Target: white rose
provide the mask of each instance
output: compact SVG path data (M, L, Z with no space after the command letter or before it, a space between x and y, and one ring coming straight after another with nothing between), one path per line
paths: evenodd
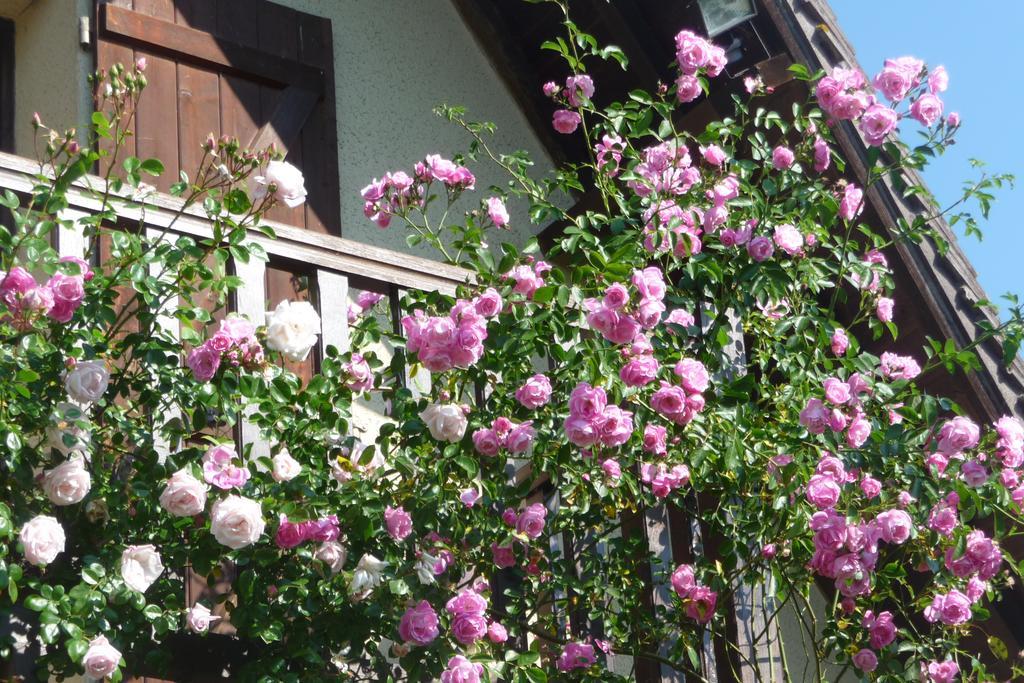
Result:
M103 362L98 360L78 362L73 369L66 373L64 382L65 388L71 398L80 403L86 404L98 401L104 394L108 387L110 374Z
M101 635L91 640L82 661L87 676L92 679L101 680L115 672L121 659L121 653L111 645L105 636Z
M290 208L294 208L305 202L307 193L304 184L304 177L300 170L288 162L276 161L270 161L264 175L254 177L257 187L254 194L258 199L265 196L270 185L275 186L274 197L278 200L283 202Z
M333 575L341 571L347 559L347 549L343 544L337 541L329 541L321 544L315 553L314 558L328 565Z
M66 540L64 530L54 517L40 515L35 517L23 526L19 538L23 546L25 558L33 565L44 566L53 562L57 555L64 550Z
M467 425L467 418L461 406L454 404L432 404L419 414L421 418L425 422L433 438L441 441L458 442L463 438Z
M129 546L122 553L120 569L122 578L128 586L137 591L144 593L163 571L164 567L159 554L153 545L148 544L140 546Z
M278 351L291 361L304 361L310 350L317 342L317 337L321 328L321 319L310 302L282 300L274 311L267 312L267 345L270 349Z
M67 456L74 452L85 452L89 446L90 436L88 428L79 426L75 421L84 421L84 414L79 406L66 402L57 403L56 409L46 430L47 442L47 447L54 449Z
M52 469L45 471L43 479L43 488L48 498L54 505L61 506L71 505L81 502L89 492L91 485L91 476L85 467L84 460L81 456L76 456Z
M361 600L368 596L371 591L381 583L383 571L389 564L369 554L365 554L360 558L349 584L349 592L353 599L357 601Z
M189 629L197 633L205 633L213 622L220 619L221 617L212 615L210 609L201 604L197 603L186 612L186 622Z
M426 552L422 552L420 557L414 567L418 578L421 584L430 585L436 583L436 577L434 569L437 562L438 558Z
M211 531L218 542L235 550L254 544L264 532L265 524L260 503L250 499L235 495L229 495L214 504L211 513Z
M208 488L205 483L190 474L187 469L181 469L172 475L159 498L160 505L172 515L182 517L193 516L202 512L206 506Z
M293 479L301 473L302 468L301 464L292 457L287 449L283 449L272 458L272 476L275 481L280 482L289 481Z

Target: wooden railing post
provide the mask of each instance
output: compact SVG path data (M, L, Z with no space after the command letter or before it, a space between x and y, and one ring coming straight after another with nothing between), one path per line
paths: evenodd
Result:
M263 324L267 314L266 287L266 262L251 257L248 263L235 262L235 272L242 282L242 286L236 291L237 313L244 315L257 325ZM241 427L242 447L251 446L250 459L270 456L270 444L261 437L259 428L243 416Z

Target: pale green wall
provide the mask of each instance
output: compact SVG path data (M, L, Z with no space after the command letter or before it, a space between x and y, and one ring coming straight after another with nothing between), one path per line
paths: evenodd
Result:
M383 232L363 216L359 189L388 170L411 169L412 163L430 153L450 154L467 149L468 140L461 130L433 115L432 109L441 102L465 106L473 118L497 123L496 146L503 151L527 149L540 169L551 168L551 162L520 109L449 0L278 0L278 4L333 19L342 227L343 237L432 258L434 251L424 248L410 250L404 242L406 233L395 225ZM477 191L470 193L473 204L486 197L486 187L505 182L495 167L481 163L471 166L477 177ZM522 207L512 207L514 233L491 241L522 241L530 232Z
M14 16L15 30L15 151L22 156L33 157L33 130L30 124L33 112L39 112L46 124L60 131L73 127L81 130L93 109L86 77L94 67L91 49L83 49L79 43L79 16L89 15L90 0L35 0Z

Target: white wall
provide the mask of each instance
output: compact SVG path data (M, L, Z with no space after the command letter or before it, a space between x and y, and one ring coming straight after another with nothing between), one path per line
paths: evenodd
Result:
M541 172L553 165L513 98L449 0L275 0L297 10L331 18L333 25L343 237L434 258L432 248L409 249L404 242L407 233L394 222L389 230L381 230L364 217L359 189L388 170L411 169L412 163L433 152L448 156L468 148L469 137L459 128L436 117L431 110L441 102L466 106L471 119L493 121L498 127L494 142L499 151L528 150ZM464 208L474 208L492 184L505 184L505 177L493 164L471 164L478 185ZM513 207L513 234L504 233L493 241L522 241L531 233L523 206Z
M34 158L32 119L33 112L39 112L45 124L59 131L74 127L81 131L91 114L92 104L87 77L94 67L91 48L83 49L79 43L79 16L89 16L91 0L35 0L13 16L15 24L15 150L18 155Z

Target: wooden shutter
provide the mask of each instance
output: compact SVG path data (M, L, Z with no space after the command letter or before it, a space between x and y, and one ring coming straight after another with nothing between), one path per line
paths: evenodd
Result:
M237 136L243 146L275 145L305 174L308 193L307 204L293 209L278 207L267 218L316 232L340 235L331 20L285 8L265 0L107 0L98 4L97 64L101 70L119 62L129 65L144 56L148 63L146 73L149 84L142 97L134 123L134 137L125 154L162 159L167 170L156 186L165 192L177 179L179 169L192 175L202 155L200 146L208 134Z

